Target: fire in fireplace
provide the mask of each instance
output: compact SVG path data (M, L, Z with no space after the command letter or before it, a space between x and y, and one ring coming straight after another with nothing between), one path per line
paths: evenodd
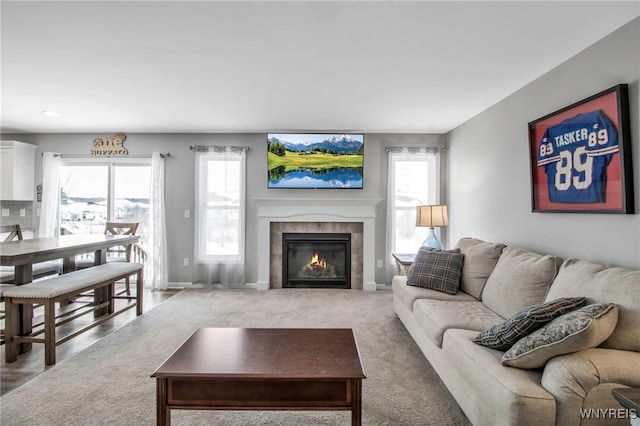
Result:
M315 252L311 259L301 268L298 275L302 278L337 278L334 265L327 263L326 259L320 258L317 252Z
M350 234L336 233L283 233L283 288L350 288L350 273L351 269L350 262Z

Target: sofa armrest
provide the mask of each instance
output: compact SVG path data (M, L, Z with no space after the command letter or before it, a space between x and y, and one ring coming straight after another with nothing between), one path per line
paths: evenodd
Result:
M552 358L547 362L541 380L541 385L556 398L556 425L579 425L585 415L581 413L581 409L617 409L621 408L611 394L611 389L618 387L640 387L640 353L631 351L599 348L594 348Z

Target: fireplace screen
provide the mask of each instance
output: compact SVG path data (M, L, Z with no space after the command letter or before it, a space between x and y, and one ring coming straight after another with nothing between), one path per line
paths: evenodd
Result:
M350 251L350 234L336 233L283 233L283 288L350 288Z

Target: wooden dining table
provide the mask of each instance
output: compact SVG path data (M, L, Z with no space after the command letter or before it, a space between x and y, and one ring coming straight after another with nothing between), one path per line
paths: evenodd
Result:
M139 236L133 235L74 234L60 236L29 239L0 243L0 265L5 266L14 266L14 285L22 285L32 282L33 278L32 266L36 263L59 259L63 259L63 274L75 270L75 256L89 253L93 253L95 265L105 263L108 249L115 246L125 246L139 241ZM21 332L25 329L31 329L32 309L25 309L20 312L21 322ZM106 289L102 289L94 293L95 302L100 303L106 301L108 297ZM96 315L106 314L106 308L104 312L96 311ZM21 352L31 349L29 348L22 348Z
M132 244L139 240L139 236L133 235L74 234L52 237L36 238L0 243L0 266L14 266L15 270L14 285L20 285L31 282L33 278L32 269L32 264L52 260L63 259L63 273L75 270L75 256L88 253L94 253L94 261L96 265L106 262L107 249L116 246Z

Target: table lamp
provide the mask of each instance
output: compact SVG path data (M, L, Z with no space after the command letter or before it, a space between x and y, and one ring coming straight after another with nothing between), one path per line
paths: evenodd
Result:
M416 226L421 227L429 227L429 233L422 245L440 250L442 250L442 245L435 233L435 227L448 226L448 220L447 205L425 205L416 207Z

